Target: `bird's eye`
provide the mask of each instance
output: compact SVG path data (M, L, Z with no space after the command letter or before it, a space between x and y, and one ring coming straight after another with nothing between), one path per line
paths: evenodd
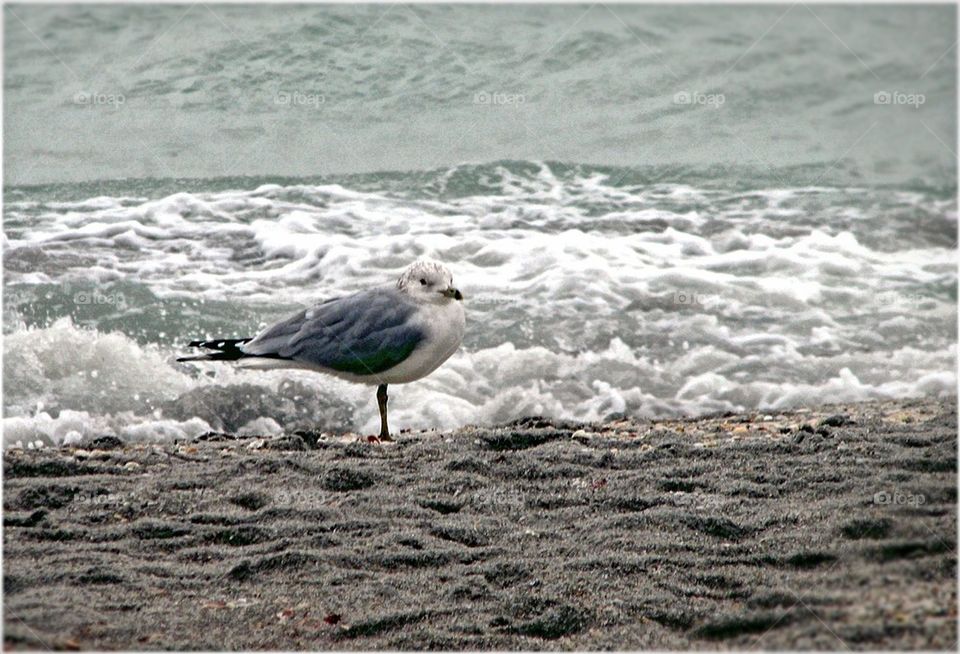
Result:
M422 278L419 280L421 285L427 285L427 281L424 279Z

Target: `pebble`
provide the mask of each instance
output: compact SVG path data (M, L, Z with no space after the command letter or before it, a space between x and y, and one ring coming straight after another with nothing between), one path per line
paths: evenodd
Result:
M579 429L572 434L571 438L581 442L587 442L595 435L582 429Z
M128 470L136 470L142 467L140 463L134 461L130 461L125 464L124 465L123 467Z
M853 421L845 414L834 414L820 421L820 426L837 427L853 424Z

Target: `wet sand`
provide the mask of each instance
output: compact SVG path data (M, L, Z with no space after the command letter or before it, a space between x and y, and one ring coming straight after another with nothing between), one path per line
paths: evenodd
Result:
M813 411L719 416L704 419L576 424L530 418L500 427L404 433L393 443L369 443L356 436L302 432L266 439L210 434L193 443L124 445L108 437L79 448L8 450L4 456L4 623L6 647L22 649L729 649L954 649L956 642L956 403L951 400L921 400L832 406Z

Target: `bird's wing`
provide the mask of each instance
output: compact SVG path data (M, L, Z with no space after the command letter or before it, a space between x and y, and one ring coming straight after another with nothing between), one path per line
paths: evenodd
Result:
M274 356L359 375L369 375L384 372L407 358L426 336L422 329L410 321L417 308L405 295L395 289L384 288L365 291L354 295L332 299L300 312L268 328L242 348L245 353L257 356Z

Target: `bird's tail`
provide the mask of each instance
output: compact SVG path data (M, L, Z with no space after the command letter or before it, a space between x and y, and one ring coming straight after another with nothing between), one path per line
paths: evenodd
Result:
M248 356L239 347L253 339L247 338L243 339L217 339L205 341L193 341L189 343L189 347L195 347L212 350L212 352L191 356L178 358L177 362L196 361L234 361Z

